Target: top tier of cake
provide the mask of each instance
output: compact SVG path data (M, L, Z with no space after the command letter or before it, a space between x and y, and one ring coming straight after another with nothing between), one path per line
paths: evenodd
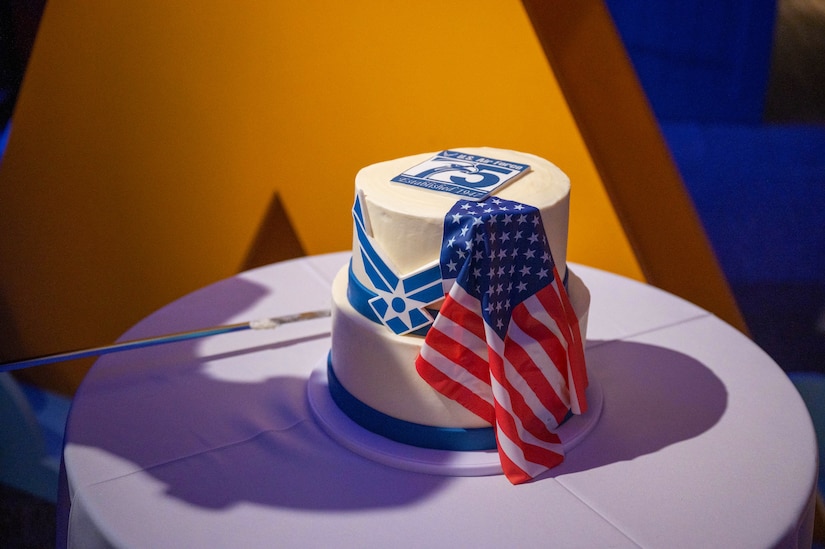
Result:
M460 197L453 194L424 189L391 181L394 177L433 157L435 153L426 153L374 164L363 169L355 176L356 191L362 193L363 206L373 237L397 274L410 273L438 260L441 250L445 215ZM492 148L460 148L455 150L464 153L529 165L531 169L511 183L496 191L493 196L535 206L540 210L552 253L560 275L564 278L566 271L567 233L570 183L569 178L557 167L548 161L534 155L508 150ZM371 286L359 253L354 253L352 265L354 275L367 287ZM354 237L353 250L358 251L358 242Z

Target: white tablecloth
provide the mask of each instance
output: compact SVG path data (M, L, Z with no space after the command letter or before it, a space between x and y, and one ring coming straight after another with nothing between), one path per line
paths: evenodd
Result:
M563 464L531 483L513 487L503 476L453 477L409 472L379 464L344 449L320 429L306 402L308 374L323 366L329 346L329 318L284 326L274 331L248 331L110 355L98 360L76 395L67 426L59 535L72 547L404 547L804 547L810 545L817 458L814 431L802 401L779 367L747 338L706 311L655 288L594 269L572 265L593 293L586 351L589 367L604 391L604 409L593 431L569 453ZM349 257L343 253L305 258L253 270L202 289L154 313L123 336L131 339L329 307L331 279Z

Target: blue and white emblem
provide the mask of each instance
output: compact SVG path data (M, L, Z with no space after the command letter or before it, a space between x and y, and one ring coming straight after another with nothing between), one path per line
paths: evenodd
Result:
M368 304L379 320L396 334L403 335L427 326L433 322L433 316L424 308L444 297L440 264L438 260L414 272L398 276L372 237L363 206L363 200L360 191L356 196L353 213L357 238L365 271L371 282L376 295L369 299Z
M412 167L395 177L390 181L456 195L466 200L479 201L489 196L497 190L530 170L530 165L449 150L445 150L424 162Z

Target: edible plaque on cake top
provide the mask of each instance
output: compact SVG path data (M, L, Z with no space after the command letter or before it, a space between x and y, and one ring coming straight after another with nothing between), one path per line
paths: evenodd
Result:
M453 194L468 200L481 200L493 194L500 188L516 179L531 168L528 164L493 158L482 155L450 150L445 150L393 177L392 181L435 191Z

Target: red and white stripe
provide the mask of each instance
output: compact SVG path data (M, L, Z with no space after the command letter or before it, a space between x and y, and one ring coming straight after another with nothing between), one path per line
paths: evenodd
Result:
M419 374L438 391L461 404L494 426L502 465L507 478L515 484L524 482L561 463L565 452L555 430L568 412L583 413L586 409L585 391L587 382L582 342L577 319L567 296L554 282L516 306L503 341L483 320L479 302L458 284L453 286L426 337L416 364ZM555 281L561 280L554 271Z

